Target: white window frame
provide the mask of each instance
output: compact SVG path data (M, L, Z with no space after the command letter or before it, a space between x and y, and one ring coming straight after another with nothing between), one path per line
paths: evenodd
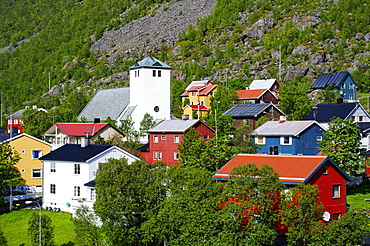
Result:
M323 140L323 136L319 135L316 135L316 141L319 142Z
M174 143L179 143L180 141L180 137L177 135L175 135L174 138Z
M94 188L93 187L90 191L90 199L91 201L95 201L96 199L96 189Z
M174 154L174 160L178 160L180 156L180 153L175 151Z
M52 173L56 173L56 164L57 163L53 162L51 163L50 164L50 172Z
M280 144L283 145L292 145L292 137L290 136L282 136L284 137L280 137ZM288 139L288 143L285 143L285 139Z
M32 169L32 178L35 179L41 179L42 177L42 169ZM38 177L34 175L37 174L38 172L40 176Z
M32 160L38 160L42 155L42 150L32 150ZM35 157L37 152L38 156L36 159Z
M81 165L77 163L75 164L74 165L74 174L76 175L80 175L81 173Z
M166 135L162 135L161 138L162 140L166 140L167 138L167 136Z
M80 197L81 195L81 190L80 186L74 186L74 197Z
M56 184L50 184L50 194L56 194Z
M255 136L255 143L258 145L264 145L266 142L266 138L261 136L257 136L256 138ZM260 141L261 140L263 141Z
M153 137L153 141L154 143L158 143L159 138L158 135L154 135Z

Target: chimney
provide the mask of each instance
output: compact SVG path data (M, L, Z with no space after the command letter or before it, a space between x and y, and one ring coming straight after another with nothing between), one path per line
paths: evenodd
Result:
M281 115L280 118L279 123L284 123L286 120L286 116Z
M337 99L337 104L339 104L343 103L343 98L341 97Z
M94 124L99 123L100 123L100 118L94 118Z
M81 148L83 148L87 146L88 144L89 146L89 139L88 134L91 132L83 132L87 135L83 138L82 137L81 144Z

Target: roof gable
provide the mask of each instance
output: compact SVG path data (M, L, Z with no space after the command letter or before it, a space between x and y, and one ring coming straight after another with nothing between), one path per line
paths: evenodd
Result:
M351 76L349 72L339 72L337 73L325 73L320 75L315 82L311 87L311 89L319 89L324 88L329 85L334 85L334 86L339 88L341 87L341 83L345 81L349 76L354 83L355 83Z
M129 70L131 70L141 68L152 68L171 69L171 67L155 58L151 56L149 56L138 62L134 65L129 68Z
M316 125L322 129L324 130L324 128L315 121L311 120L304 120L302 121L269 121L265 123L256 129L255 128L254 134L258 135L259 136L296 136L300 135L300 133L307 129L312 125Z
M314 174L319 170L321 166L328 162L330 162L335 168L346 180L350 180L350 177L340 168L327 156L316 156L276 155L243 154L239 154L230 161L216 173L213 177L215 179L230 179L229 175L232 169L237 166L245 165L249 163L253 163L260 168L264 164L271 166L279 175L279 180L285 183L307 183Z
M150 129L149 128L148 133L165 132L171 133L173 132L180 133L184 133L189 129L197 124L203 124L212 131L214 132L214 130L203 121L198 119L190 119L188 120L166 120L162 121Z
M249 89L253 90L258 89L271 89L274 84L277 80L275 79L269 79L265 80L253 80L249 87Z
M282 111L272 104L267 104L263 103L261 104L238 104L234 106L223 114L224 115L231 115L231 117L236 118L247 118L256 117L265 110L266 110L270 107L280 112L280 114L285 115Z
M183 108L189 107L194 110L194 109L198 110L196 109L203 110L208 110L208 108L206 106L202 105L187 105Z
M366 110L363 109L362 105L357 102L354 102L350 103L343 103L321 104L317 104L311 111L304 119L305 120L315 120L319 122L328 122L334 117L338 117L342 119L348 119L351 115L358 107L362 108L364 112L368 115L366 111Z
M55 123L54 125L56 126L66 134L66 135L71 136L84 136L88 133L89 136L93 136L98 132L105 127L110 126L110 124L108 123Z
M51 146L51 144L46 142L42 140L25 133L18 133L14 134L8 133L5 134L9 134L9 136L12 136L7 139L3 140L4 141L11 141L22 138L22 137L26 137L31 139L35 141L37 141L46 145ZM0 143L1 141L1 133L0 135Z
M78 116L78 120L86 119L87 122L93 122L95 118L99 118L102 120L106 120L109 116L113 120L117 120L117 119L128 105L130 101L130 87L120 87L122 88L117 88L100 90L92 97L88 103L80 113Z
M237 90L236 92L239 100L240 99L256 99L260 98L263 94L267 92L267 89L257 89L253 90Z

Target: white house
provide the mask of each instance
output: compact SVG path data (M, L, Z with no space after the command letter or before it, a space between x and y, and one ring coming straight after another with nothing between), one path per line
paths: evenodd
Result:
M131 116L134 123L134 128L138 130L145 114L147 113L151 115L155 121L165 120L169 120L171 116L171 112L170 108L171 102L170 84L171 76L171 67L151 56L149 56L129 68L130 80L130 87L101 90L97 92L94 96L81 112L78 117L79 120L84 120L88 122L93 122L95 118L99 118L104 121L109 117L115 121L119 127L121 122L127 119Z
M94 145L66 144L59 148L40 158L43 163L43 202L42 207L45 209L51 209L74 213L79 206L86 205L91 208L95 200L95 186L90 186L94 181L97 169L99 164L107 162L111 158L118 159L125 158L131 163L140 159L116 146L112 145Z

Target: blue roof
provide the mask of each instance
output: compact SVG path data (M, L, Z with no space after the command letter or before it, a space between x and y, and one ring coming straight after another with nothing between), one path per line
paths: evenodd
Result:
M143 60L138 62L134 65L129 68L129 70L141 68L156 68L167 69L171 69L171 67L155 58L151 56L149 56L143 59Z
M349 72L339 72L337 73L325 73L320 75L315 82L311 87L311 89L320 89L324 88L328 85L334 85L334 86L339 88L341 87L341 83L345 81L350 74Z
M315 120L319 122L328 122L334 117L338 117L342 119L347 119L351 112L356 109L358 103L356 102L352 102L354 103L341 103L323 104L319 104L314 107L311 111L304 119L305 120Z
M114 146L115 145L108 145L104 144L100 145L88 145L82 148L80 144L66 144L61 147L39 158L40 160L71 161L85 162L90 159L97 155Z
M23 133L0 133L0 143L7 140L19 135Z
M256 117L262 112L272 105L272 106L282 114L285 115L277 108L274 105L265 103L260 103L262 104L238 104L234 106L223 114L224 115L231 115L232 118L252 118Z

